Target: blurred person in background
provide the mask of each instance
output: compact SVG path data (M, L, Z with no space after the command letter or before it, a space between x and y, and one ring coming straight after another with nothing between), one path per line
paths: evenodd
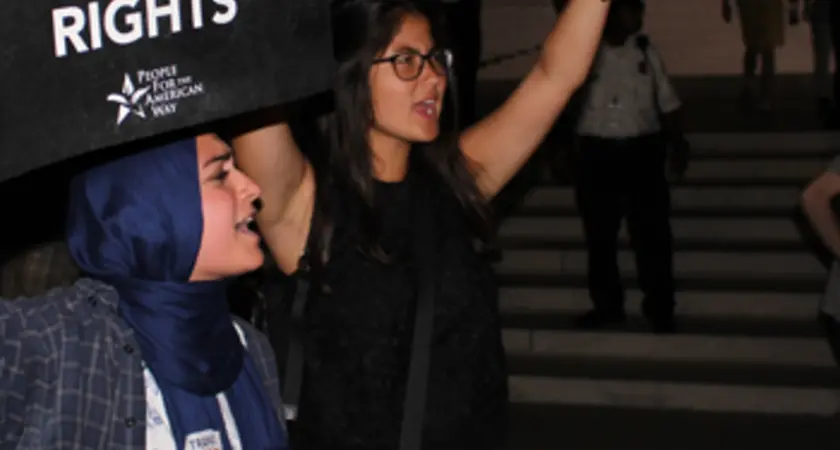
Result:
M0 297L11 299L22 297L32 297L44 294L54 288L72 285L79 278L79 271L72 259L66 244L63 240L51 240L35 245L16 254L1 263L0 268Z
M743 58L743 69L744 85L742 91L742 104L748 110L755 108L762 112L769 112L772 108L772 102L774 94L776 65L775 50L785 44L785 0L737 0L737 5L743 42L746 47ZM788 21L793 25L799 22L799 0L789 0ZM730 23L733 17L732 0L722 0L722 15L725 22ZM756 79L759 61L761 65L761 79Z
M579 318L577 324L580 328L595 329L625 321L624 291L617 261L617 240L622 218L626 217L631 243L636 255L639 285L644 294L643 312L655 333L669 333L675 331L674 312L673 246L670 219L670 196L666 165L670 155L671 171L678 177L685 172L688 161L688 146L682 132L679 117L681 103L667 74L660 56L646 35L641 33L645 8L643 0L613 0L602 42L589 78L577 97L575 164L576 198L583 223L588 255L588 285L594 308Z
M834 108L832 79L830 69L833 45L832 41L831 18L831 0L804 0L804 16L810 25L813 56L813 69L814 87L816 92L819 111L823 119L828 121L832 116Z
M0 195L7 211L15 211L16 220L7 219L4 224L5 238L0 246L0 297L9 299L38 296L54 288L72 285L79 276L79 271L71 257L64 238L64 226L67 203L65 192L76 169L71 163L63 163L0 184Z

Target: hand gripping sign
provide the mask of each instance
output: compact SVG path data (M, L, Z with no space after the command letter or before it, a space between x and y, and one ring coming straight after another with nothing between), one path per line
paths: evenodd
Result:
M294 100L329 88L334 69L328 0L10 0L0 5L0 113L0 181L76 155Z

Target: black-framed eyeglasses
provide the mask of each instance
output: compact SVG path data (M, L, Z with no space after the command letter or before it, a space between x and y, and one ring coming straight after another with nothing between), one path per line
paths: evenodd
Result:
M446 76L453 59L451 51L447 49L433 49L428 54L424 55L418 52L409 50L398 53L386 58L381 58L373 60L373 64L390 63L392 66L397 77L404 81L412 81L418 78L421 74L427 61L435 74L442 76Z

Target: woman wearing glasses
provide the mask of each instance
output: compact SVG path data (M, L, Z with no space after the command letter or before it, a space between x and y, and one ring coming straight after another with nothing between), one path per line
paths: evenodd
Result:
M333 3L335 53L339 64L332 112L319 120L321 136L303 155L286 124L274 124L239 136L234 142L237 163L256 180L263 193L263 207L256 221L281 270L295 277L307 272L313 280L303 322L305 357L302 395L291 442L296 449L395 449L399 441L412 343L418 286L415 267L422 251L431 252L434 261L427 263L435 284L434 317L423 435L425 449L502 448L506 426L507 385L495 285L491 268L475 253L474 238L486 238L487 205L534 152L577 87L584 81L599 40L609 3L599 0L571 0L545 43L539 61L508 100L499 109L459 135L447 75L450 54L436 46L438 30L412 0L348 0ZM430 248L415 250L415 238L429 232L425 222L434 224Z

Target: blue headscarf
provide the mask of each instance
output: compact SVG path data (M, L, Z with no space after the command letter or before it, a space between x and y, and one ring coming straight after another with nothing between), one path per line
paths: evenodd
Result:
M71 254L86 275L112 285L119 294L118 313L135 334L144 362L158 382L177 446L181 449L190 433L211 429L221 433L226 449L230 444L215 394L225 392L245 450L283 449L287 447L286 437L252 360L247 354L234 327L227 301L225 281L189 282L201 244L203 221L196 139L189 139L142 152L92 169L74 179L71 185L67 234Z

